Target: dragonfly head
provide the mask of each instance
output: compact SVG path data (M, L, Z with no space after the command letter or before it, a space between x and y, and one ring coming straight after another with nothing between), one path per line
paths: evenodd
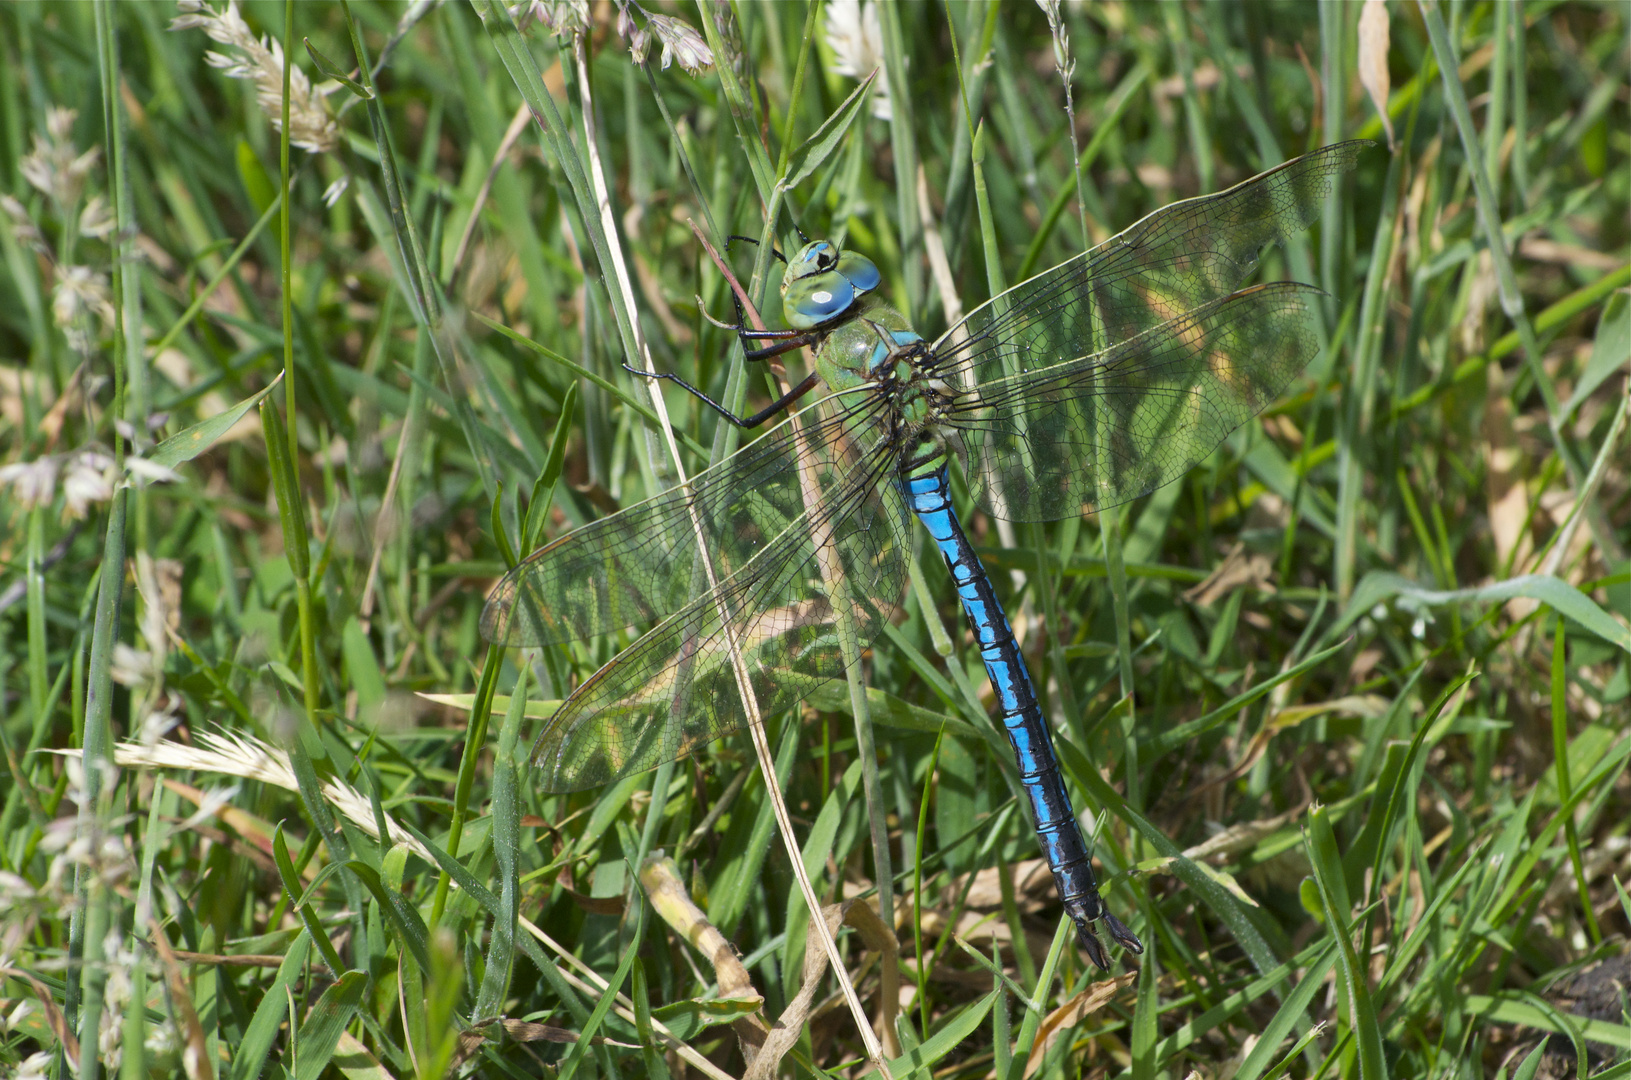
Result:
M867 257L843 251L829 241L822 240L808 243L789 259L781 287L785 320L793 329L809 329L843 316L860 298L877 287L881 279L878 268Z

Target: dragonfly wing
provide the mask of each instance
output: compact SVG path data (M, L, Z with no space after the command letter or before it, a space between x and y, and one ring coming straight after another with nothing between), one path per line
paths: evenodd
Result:
M1015 362L1052 363L1104 350L1235 291L1256 266L1260 250L1309 227L1338 176L1352 169L1370 141L1358 140L1328 146L1297 158L1221 192L1175 203L1156 211L1109 240L1002 293L974 311L935 344L942 377L969 385L1020 373ZM1038 357L1029 346L1040 325L1065 351Z
M904 503L890 480L894 454L877 452L865 455L832 455L823 466L801 469L812 510L786 516L782 527L745 564L659 623L578 687L544 727L532 752L543 790L566 791L597 786L683 756L700 746L742 728L748 722L733 654L740 657L761 715L789 708L821 683L845 674L838 627L843 616L863 645L873 637L899 597L905 577L908 530Z
M534 552L504 576L489 598L480 623L484 639L497 644L535 646L583 639L655 622L673 613L706 590L706 578L697 556L699 535L706 538L717 576L723 578L752 559L803 509L797 467L801 457L822 460L834 457L834 444L843 442L844 417L822 420L801 414L803 434L786 422L685 484L577 529Z
M1099 353L1070 359L990 382L959 396L949 422L963 433L973 484L993 511L1015 520L1048 520L1079 512L1085 503L1101 510L1134 499L1176 478L1205 458L1226 436L1276 398L1319 349L1310 319L1310 300L1323 294L1313 287L1294 283L1273 283L1249 288L1202 306ZM1061 355L1055 342L1035 345L1038 355Z

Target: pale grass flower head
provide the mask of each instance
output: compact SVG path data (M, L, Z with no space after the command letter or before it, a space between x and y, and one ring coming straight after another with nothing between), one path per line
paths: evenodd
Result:
M48 870L46 891L70 900L74 889L74 868L83 868L92 872L108 887L116 887L133 873L135 866L122 836L93 822L85 828L77 816L56 818L43 831L38 850L54 856ZM85 794L70 781L69 798L79 804Z
M92 196L87 202L80 215L78 229L81 235L97 239L104 239L111 234L116 224L109 204L104 196L99 193Z
M276 129L281 131L282 114L284 59L281 43L267 35L258 39L238 11L236 0L229 0L226 9L218 12L201 0L179 0L178 14L168 26L171 31L202 29L210 39L237 51L233 54L207 51L206 62L230 77L254 82L257 101ZM314 90L307 75L296 65L289 71L290 144L315 153L334 151L340 143L340 128L330 114L322 94Z
M550 32L559 36L568 36L587 33L591 24L588 0L526 0L510 7L510 12L519 29L524 29L532 22L537 22Z
M620 0L615 26L616 32L627 41L633 61L637 64L644 64L648 54L652 36L636 22L630 10L630 4Z
M52 309L54 321L64 331L71 348L82 354L89 353L102 326L111 326L116 315L109 299L108 281L106 275L87 266L72 265L59 268L53 291Z
M149 1021L145 1026L144 1048L147 1059L155 1064L160 1072L168 1059L172 1063L182 1049L182 1041L171 1017L167 1015L156 1023ZM172 1067L170 1075L175 1075L176 1070Z
M140 958L130 944L130 939L118 929L113 929L104 937L103 960L107 975L104 1006L99 1033L99 1048L110 1073L118 1068L122 1060L125 1013L133 1006L131 974ZM145 1055L153 1075L161 1073L178 1048L178 1034L171 1019L167 1016L156 1022L143 1022ZM195 1070L188 1070L189 1075L195 1074ZM171 1067L171 1074L178 1072Z
M139 486L146 483L177 482L181 479L180 474L163 465L145 458L132 455L126 459L125 465L130 476Z
M41 850L60 852L77 838L77 818L63 817L54 820L48 824L40 844ZM64 769L67 777L66 798L76 805L83 805L85 782L84 760L77 754L65 758Z
M124 767L183 769L199 772L212 772L298 791L299 786L286 751L243 733L198 731L195 746L165 741L147 747L135 742L123 742L114 749L118 763ZM378 823L367 795L337 780L329 778L322 786L322 795L329 805L367 834L378 837ZM386 822L390 843L404 844L427 861L432 857L411 834L387 815ZM287 721L291 740L298 737L297 728L302 719L294 710L278 709L270 718L275 731ZM224 803L233 793L228 789L217 796ZM202 807L194 818L208 816ZM206 798L204 806L211 806L211 800Z
M110 831L102 834L100 843L96 846L98 871L106 884L116 884L128 878L137 869L122 835Z
M12 1075L12 1080L48 1080L52 1076L53 1062L53 1055L46 1052L38 1052L23 1060Z
M648 21L648 28L663 44L661 67L666 70L672 61L677 60L683 70L692 75L701 75L713 66L713 54L707 43L699 32L680 19L659 14L651 14Z
M154 654L153 666L161 670L172 645L171 634L179 628L183 589L184 564L177 559L155 558L145 550L139 550L135 557L135 579L140 602L138 609L138 625L140 638Z
M16 1029L31 1015L39 1009L34 1001L24 998L10 1012L0 1019L0 1035ZM7 898L5 878L15 878L19 883L23 879L0 871L0 898ZM5 962L5 966L11 966L8 957L0 956L0 961ZM32 899L33 893L31 888L24 899Z
M76 205L83 190L85 180L98 159L100 151L95 146L81 154L71 140L73 123L77 117L77 110L53 106L47 110L46 133L35 133L33 150L19 161L19 169L30 184L63 206L70 207Z
M649 12L631 0L619 0L616 27L618 33L628 41L632 58L637 65L646 63L653 38L662 44L661 67L666 71L676 59L684 71L694 76L703 74L713 67L715 60L711 48L701 33L679 18ZM642 28L633 16L636 10L647 24Z
M13 910L15 906L35 899L36 891L28 881L17 874L7 871L0 871L0 910ZM19 1021L14 1017L7 1017L3 1023L13 1027Z
M168 27L171 32L208 27L216 17L202 0L178 0L176 7L179 14L173 18Z
M11 221L14 234L19 242L37 252L48 254L49 250L45 244L43 236L28 210L21 201L9 194L0 194L0 208Z
M828 44L833 54L833 73L850 78L863 79L874 71L880 71L873 87L871 101L871 114L877 119L887 121L892 119L891 95L887 75L884 71L884 52L877 0L867 3L857 0L831 0L825 11L825 31Z
M63 490L65 501L65 517L71 519L84 519L92 505L109 502L114 494L117 472L115 460L101 450L81 450L69 457L63 481Z
M349 188L350 180L349 174L344 174L334 181L326 188L322 196L322 200L325 206L331 209L338 204Z
M73 125L77 117L77 110L61 107L53 106L48 108L47 115L47 132L51 139L60 144L69 144Z
M140 687L154 681L160 673L153 653L122 643L115 643L110 674L114 682L127 687Z
M1068 31L1060 10L1060 0L1037 0L1038 5L1043 11L1049 26L1056 67L1062 78L1068 84L1074 73L1074 62L1069 55Z
M215 816L230 805L242 790L242 786L238 784L231 784L224 786L207 788L194 811L177 829L187 831L203 825L208 825Z
M64 907L72 902L73 880L73 867L84 860L89 850L89 842L80 836L77 817L60 817L48 823L41 832L37 850L50 857L46 878L42 892L49 898L60 901ZM71 800L83 790L74 780L75 770L71 767L68 795ZM68 759L69 765L76 759Z
M31 462L21 462L0 466L0 485L10 486L14 497L24 509L32 509L47 505L54 499L59 463L56 457L47 455Z
M134 739L143 745L150 748L165 738L179 723L178 717L165 708L148 712L140 725Z
M16 967L16 955L27 947L40 920L42 904L38 893L20 876L6 872L0 872L0 969ZM21 1025L33 1010L19 1003L0 1019L0 1037L4 1037L8 1031ZM35 1003L25 999L31 1007Z
M124 1013L131 1000L130 971L134 969L137 959L136 954L125 946L124 936L118 929L110 929L103 939L103 955L102 964L106 973L104 988L104 1007L100 1020L98 1036L98 1049L110 1073L118 1068L122 1060L122 1037Z
M145 451L154 445L151 439L147 437L147 432L131 421L121 418L115 418L113 425L117 433L139 452Z

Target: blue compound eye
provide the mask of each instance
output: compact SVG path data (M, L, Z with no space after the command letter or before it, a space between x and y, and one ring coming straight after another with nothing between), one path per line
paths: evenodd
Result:
M841 251L828 240L809 242L790 259L781 287L785 320L793 329L808 329L842 315L862 296L876 288L880 282L880 274L874 263L863 256Z
M794 329L808 329L840 315L853 304L856 298L856 291L847 278L835 270L808 275L784 284L783 293L784 320Z
M822 240L808 243L789 260L786 275L789 280L816 273L828 271L838 262L838 253L830 242Z
M880 272L872 261L864 256L850 252L844 252L837 260L837 272L848 280L857 294L864 294L877 288L881 280Z

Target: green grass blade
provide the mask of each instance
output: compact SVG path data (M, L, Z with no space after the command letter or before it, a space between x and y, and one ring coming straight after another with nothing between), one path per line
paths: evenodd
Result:
M262 1068L286 1016L288 990L302 977L312 941L309 935L302 931L291 943L272 981L267 985L241 1041L233 1053L230 1074L234 1080L251 1080L262 1075Z
M299 1052L292 1063L292 1073L296 1080L317 1080L330 1063L341 1038L361 1004L368 984L367 974L360 971L347 971L333 984L327 988L300 1026L295 1042Z
M493 791L491 805L494 850L500 879L500 914L494 916L483 980L476 996L473 1015L483 1017L501 1013L510 984L520 903L521 795L520 788L526 765L526 747L519 734L525 723L527 668L521 667L495 750Z

